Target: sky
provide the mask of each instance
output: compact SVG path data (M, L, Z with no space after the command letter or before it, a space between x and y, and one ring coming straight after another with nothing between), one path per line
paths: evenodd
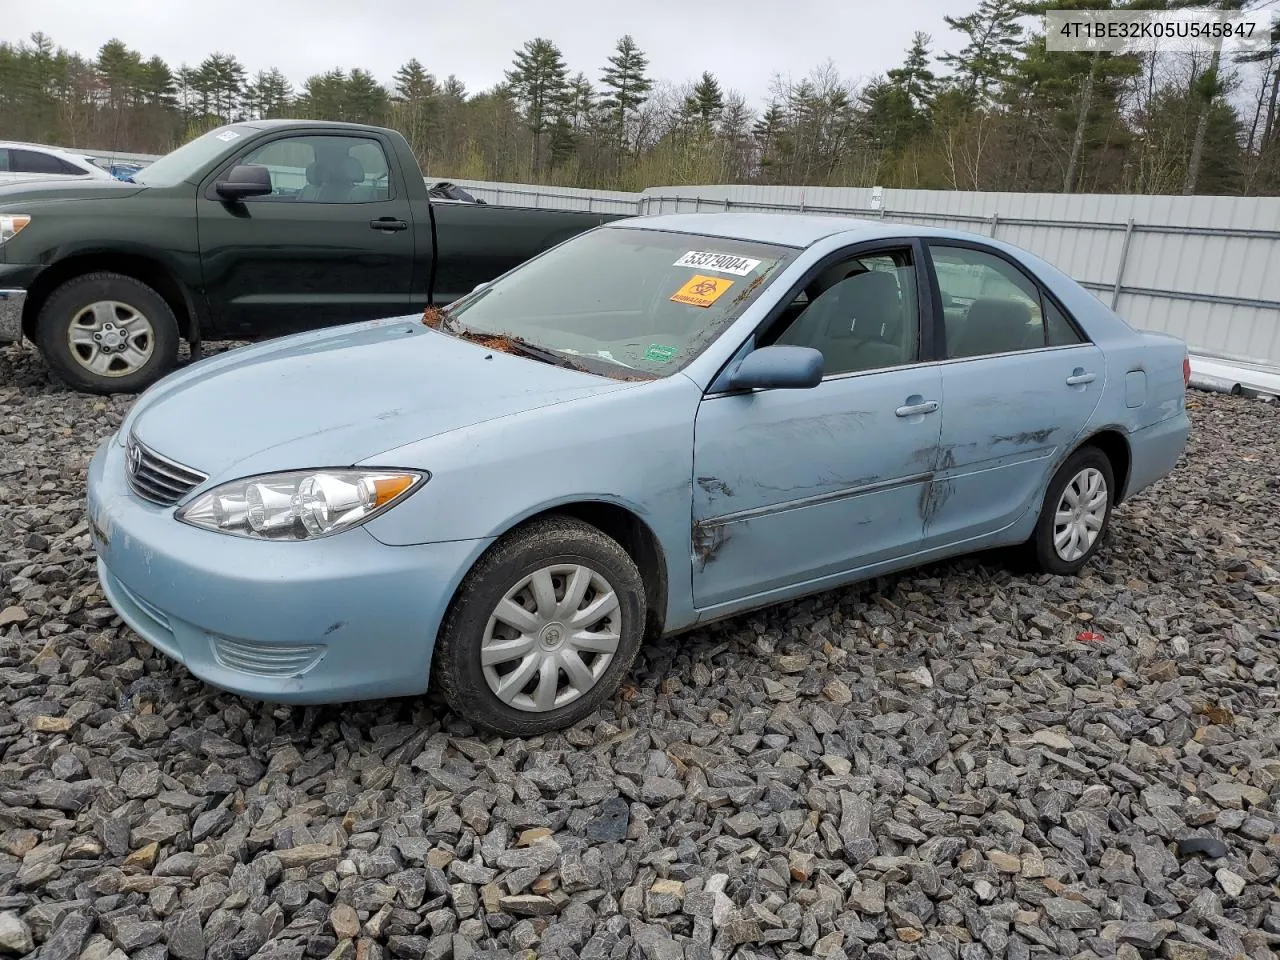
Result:
M90 57L109 39L118 38L147 57L158 54L172 66L194 65L214 51L235 55L251 73L277 65L298 88L308 76L337 67L367 69L388 86L398 66L414 56L440 79L455 73L473 93L499 82L523 42L539 35L555 41L573 73L583 71L595 83L619 36L629 32L649 57L651 77L680 84L711 70L725 88L738 90L755 106L766 98L775 72L798 80L829 58L846 80L860 81L900 64L916 29L933 35L933 52L960 49L959 37L943 22L943 14L962 15L977 7L977 0L785 0L722 0L704 7L682 0L648 0L634 4L610 4L595 0L451 0L306 0L302 2L207 4L193 0L130 0L126 4L93 0L0 0L0 39L15 43L41 30L59 46Z

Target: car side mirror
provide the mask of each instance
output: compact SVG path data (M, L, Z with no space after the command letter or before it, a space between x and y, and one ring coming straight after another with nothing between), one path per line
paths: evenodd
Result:
M270 171L264 166L255 164L237 165L228 172L225 178L216 182L215 189L219 196L227 200L239 200L249 197L268 195L272 193L273 187Z
M728 389L807 389L817 385L823 380L824 360L822 353L814 348L784 345L773 345L754 350L745 357L732 372L728 381Z

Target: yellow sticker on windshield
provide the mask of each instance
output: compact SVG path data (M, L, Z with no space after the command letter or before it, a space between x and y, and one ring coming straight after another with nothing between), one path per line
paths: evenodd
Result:
M731 280L700 275L695 275L678 290L670 299L676 302L702 307L709 307L735 283Z

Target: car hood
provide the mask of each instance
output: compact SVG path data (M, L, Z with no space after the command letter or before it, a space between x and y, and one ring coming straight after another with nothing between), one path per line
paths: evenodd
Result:
M0 183L0 205L38 201L75 200L121 198L136 195L147 187L115 179L49 178Z
M523 411L636 385L488 349L427 328L415 317L355 324L275 340L212 357L161 381L139 399L123 427L155 452L221 481L276 470L352 465L411 442Z

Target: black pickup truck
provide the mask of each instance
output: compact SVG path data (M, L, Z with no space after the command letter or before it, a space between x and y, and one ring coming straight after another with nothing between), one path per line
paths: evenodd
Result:
M570 236L623 215L491 205L439 189L432 195L406 139L394 130L352 123L276 120L232 124L207 132L134 174L131 181L39 181L0 187L0 344L31 338L53 370L79 390L97 393L137 393L175 367L182 337L198 357L201 340L256 340L340 323L417 313L432 304L443 305Z

